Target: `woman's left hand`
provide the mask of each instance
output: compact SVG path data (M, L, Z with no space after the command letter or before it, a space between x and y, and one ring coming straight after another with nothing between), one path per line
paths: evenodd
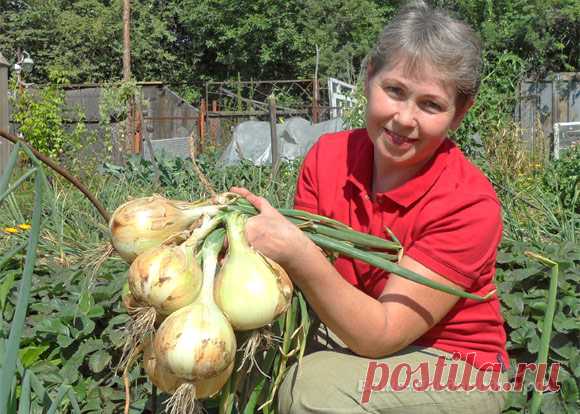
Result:
M303 249L306 243L312 243L296 226L289 221L272 206L265 198L255 195L245 188L233 187L230 191L242 196L250 202L260 213L248 219L245 229L246 237L251 246L279 264L284 267L292 267L294 260L299 260L298 252Z

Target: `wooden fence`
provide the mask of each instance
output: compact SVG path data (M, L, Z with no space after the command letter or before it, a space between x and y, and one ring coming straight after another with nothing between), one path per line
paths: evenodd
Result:
M557 73L548 78L539 80L533 79L526 79L521 82L519 88L519 103L516 110L515 117L523 129L523 138L531 149L540 145L546 146L553 151L553 142L554 124L563 123L580 122L580 73ZM543 140L548 142L538 142Z

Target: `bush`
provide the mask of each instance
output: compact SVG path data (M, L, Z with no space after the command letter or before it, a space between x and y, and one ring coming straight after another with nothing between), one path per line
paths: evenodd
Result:
M575 212L580 214L580 174L579 170L580 162L580 145L575 145L570 148L561 154L560 158L551 163L542 178L542 182L545 188L545 190L558 195L562 205L570 208Z
M82 147L82 137L86 130L81 118L73 128L66 128L65 95L63 87L67 82L66 77L61 72L50 72L51 83L33 92L26 90L14 97L14 106L15 110L13 115L14 121L18 124L20 132L32 146L42 153L54 159L62 159L66 153L76 155L78 150Z

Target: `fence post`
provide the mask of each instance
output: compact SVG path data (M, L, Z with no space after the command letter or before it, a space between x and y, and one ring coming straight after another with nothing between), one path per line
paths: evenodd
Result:
M198 125L199 129L199 144L201 151L203 151L205 135L206 131L205 132L206 126L206 117L207 113L206 104L206 100L202 98L200 104Z
M134 105L135 111L135 121L133 137L132 142L132 150L134 154L143 154L142 147L143 136L142 129L142 112L141 99L139 98L136 102L135 107Z
M317 78L316 77L313 81L313 96L312 117L312 123L314 124L318 123L319 119L319 83Z
M272 177L275 177L276 175L279 164L279 153L277 135L276 124L277 120L276 109L276 100L274 95L270 95L268 99L269 103L270 122L271 138L271 144L272 166Z
M210 131L211 141L212 145L216 146L217 144L217 133L219 118L218 118L213 117L210 121ZM218 110L217 100L212 100L212 112L216 113Z
M8 94L8 73L9 65L0 51L0 129L9 132ZM0 176L4 169L10 153L12 149L12 144L7 140L0 138Z

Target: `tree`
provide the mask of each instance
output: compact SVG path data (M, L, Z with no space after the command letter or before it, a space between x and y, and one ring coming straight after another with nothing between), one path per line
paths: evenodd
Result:
M132 57L134 78L141 80L160 80L184 87L200 87L205 80L258 79L311 78L314 72L316 44L321 50L319 72L321 77L330 76L352 81L359 71L361 62L398 3L375 0L291 0L283 2L268 0L133 0L132 5ZM122 0L0 0L0 48L7 58L13 60L16 47L25 49L32 54L36 64L28 81L47 82L49 70L55 69L65 73L73 83L82 82L120 80L122 75ZM543 1L513 0L433 0L434 4L450 9L474 26L481 33L488 59L496 59L508 51L527 62L530 73L541 75L551 72L580 70L580 3L576 0L547 0Z

